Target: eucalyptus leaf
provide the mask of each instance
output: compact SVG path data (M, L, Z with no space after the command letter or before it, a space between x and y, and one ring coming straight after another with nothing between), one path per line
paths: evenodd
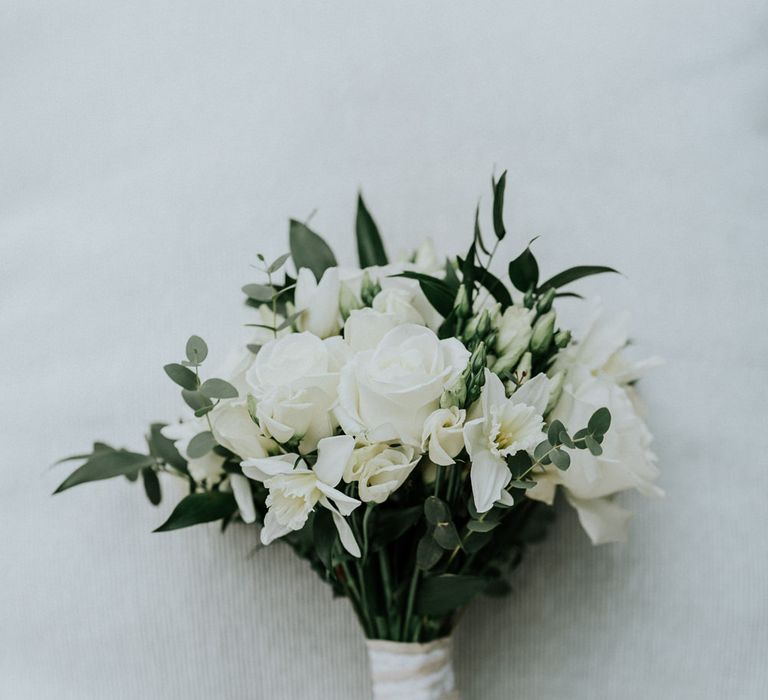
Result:
M588 430L592 433L598 435L603 435L609 430L611 422L611 415L609 409L605 407L601 407L593 413L588 422Z
M553 420L550 424L547 431L548 442L554 445L560 444L560 433L564 430L564 426L561 421L557 420Z
M378 229L363 200L362 194L358 194L356 225L356 233L358 256L361 268L387 265L388 259Z
M600 456L603 451L601 446L595 439L592 435L586 435L585 440L586 445L592 455L596 456Z
M512 474L513 478L517 478L527 473L530 469L533 463L529 454L525 450L521 450L513 455L507 457L507 465Z
M371 538L372 550L376 551L390 543L396 541L412 528L421 518L424 509L419 505L406 508L394 508L388 510L378 506L374 512L375 520Z
M196 411L202 408L212 407L212 403L210 399L198 391L192 391L184 389L181 393L183 399L187 405L195 411Z
M236 511L237 507L233 494L219 491L190 494L180 501L166 521L153 532L160 532L169 531L192 526L197 524L219 520L229 517Z
M563 470L567 470L570 465L570 457L567 452L559 449L555 449L550 453L550 457L552 462L558 469Z
M493 532L472 532L462 540L462 548L468 553L473 553L478 551L490 543L493 537Z
M290 257L290 253L285 253L274 260L267 268L267 272L271 274L278 271L285 263Z
M444 551L428 532L420 540L417 546L416 557L417 568L424 570L428 570L435 566L442 556Z
M451 550L460 545L460 539L455 526L452 522L439 522L435 527L433 533L434 540L444 549Z
M228 382L219 378L212 378L207 380L201 385L200 390L202 394L210 399L228 399L237 398L238 394L237 389Z
M197 378L194 372L187 367L177 363L165 364L163 368L168 377L178 385L185 389L193 391L197 389Z
M206 343L200 336L192 335L188 340L186 346L186 355L189 362L194 365L199 365L205 360L208 354L208 348Z
M272 285L258 284L247 284L242 287L242 291L250 298L258 302L270 302L277 291L275 289Z
M424 507L425 517L429 523L435 525L442 522L449 522L451 519L451 513L446 503L436 496L431 495L425 500Z
M196 459L206 456L217 444L217 443L211 431L203 431L194 436L189 443L186 452L191 459Z
M337 262L332 250L324 240L317 234L304 224L291 218L289 226L289 238L291 255L297 269L308 268L313 272L317 280L321 279L326 269L337 266Z
M467 529L472 532L482 533L489 532L496 528L499 524L499 521L485 520L470 520L467 524Z

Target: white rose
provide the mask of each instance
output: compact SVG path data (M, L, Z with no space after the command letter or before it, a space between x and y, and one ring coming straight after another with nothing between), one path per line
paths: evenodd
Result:
M438 465L447 466L455 463L453 458L464 448L463 428L466 412L454 406L435 411L426 419L422 432L422 450L429 449L429 457L432 462Z
M494 372L501 373L515 366L528 347L532 336L532 322L535 316L535 312L520 305L512 305L507 308L503 314L497 320L497 331L496 350L498 358L493 368Z
M422 325L427 324L424 318L414 305L416 290L395 287L391 287L380 291L373 300L372 307L377 312L394 316L399 323L412 323Z
M594 544L624 540L629 513L615 504L610 497L621 491L634 488L647 495L664 494L653 482L658 476L655 456L650 448L651 436L626 389L615 383L608 374L595 374L584 365L569 369L561 395L550 415L551 419L558 419L573 430L584 427L594 411L604 405L611 413L611 425L602 444L603 454L594 457L588 450L570 450L571 464L565 472L548 466L543 474L534 474L538 485L526 493L530 498L551 503L557 484L564 487L567 499L577 511L581 523Z
M316 386L297 389L286 387L275 388L256 402L256 416L264 433L280 443L286 443L293 440L300 440L300 452L309 452L315 449L319 440L333 435L336 424L331 411L335 398Z
M397 318L392 314L382 313L369 308L352 311L344 326L344 338L354 352L358 352L374 348L386 334L398 324Z
M264 435L251 418L244 399L223 402L209 414L213 435L218 443L243 459L265 457L276 448L274 442Z
M340 327L340 317L339 302L340 292L339 271L337 267L327 268L318 284L313 272L307 268L299 268L294 296L295 309L302 314L296 320L297 327L301 330L308 331L321 338L324 338L338 334Z
M364 502L382 503L403 484L420 459L420 455L411 446L393 447L380 443L356 448L346 466L343 477L345 482L357 482L360 499Z
M395 441L415 446L420 445L423 422L439 405L439 399L444 389L454 381L466 366L470 353L456 338L441 340L428 328L411 324L403 324L389 331L373 349L358 353L341 371L339 386L339 402L335 413L346 434L365 437L369 442Z

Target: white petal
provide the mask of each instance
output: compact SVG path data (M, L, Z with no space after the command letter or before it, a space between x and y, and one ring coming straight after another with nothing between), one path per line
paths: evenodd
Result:
M344 547L353 557L361 557L361 551L350 526L344 518L337 512L332 510L332 516L342 543Z
M318 480L316 487L324 494L324 498L321 499L321 503L330 509L334 509L332 505L327 502L331 500L343 515L348 515L360 505L361 501L349 496L334 488Z
M484 414L489 415L491 406L499 406L505 403L507 400L505 389L501 379L496 375L487 369L484 371L485 381L481 394L481 402Z
M241 467L245 475L249 478L257 480L262 482L273 476L293 471L298 455L292 454L287 454L264 458L257 458L245 460L241 462Z
M355 441L353 437L345 435L322 438L318 443L318 458L313 470L320 481L331 486L338 484L354 448Z
M511 479L511 474L504 459L496 456L487 451L482 451L473 455L470 471L470 476L475 507L479 513L487 512L501 496L502 491Z
M544 374L538 374L518 388L512 395L511 401L518 404L522 403L535 408L537 413L543 416L550 396L550 379Z
M498 500L498 503L508 506L514 506L514 499L512 495L505 488L502 492L501 496Z
M275 519L272 513L267 512L262 530L261 529L260 538L263 545L268 545L273 541L287 534L291 531L289 527L281 524Z
M232 473L229 478L233 493L239 509L242 520L246 523L253 523L256 518L255 508L250 484L248 480L245 476Z
M631 517L631 513L618 505L608 498L588 499L579 499L572 496L566 490L566 497L569 503L576 509L580 523L592 541L595 545L613 542L622 542L626 541L628 521Z

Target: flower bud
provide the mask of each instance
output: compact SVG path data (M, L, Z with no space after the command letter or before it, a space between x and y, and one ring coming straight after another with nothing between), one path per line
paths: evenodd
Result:
M551 307L557 291L553 288L549 288L545 293L539 300L536 307L538 312L543 314L549 311Z
M471 367L474 374L482 373L486 366L486 351L484 342L480 342L473 352L470 361Z
M560 370L551 377L549 383L550 393L547 405L544 412L544 416L551 411L557 403L562 392L565 378L565 371Z
M459 288L454 304L454 309L457 317L463 319L468 318L471 314L471 310L465 286L462 284Z
M491 325L490 316L487 309L482 312L479 318L477 326L477 335L481 338L485 339L491 329Z
M532 365L532 356L531 352L525 352L517 366L515 371L521 378L525 377L529 378L531 373Z
M342 283L340 287L339 302L339 309L343 319L346 321L352 310L360 309L362 305L347 284Z
M440 408L450 408L454 406L460 408L464 406L467 399L467 386L466 379L463 372L454 382L451 386L445 389L440 399Z
M557 347L561 349L567 347L571 340L571 332L568 330L561 330L556 333L554 337L554 341Z
M525 295L523 301L525 308L532 309L534 301L534 296L533 291L529 290Z
M492 372L499 375L502 375L514 367L520 359L527 347L523 346L519 346L514 348L511 352L507 353L496 359L496 360L492 367Z
M531 351L535 354L541 353L547 350L552 341L554 326L556 318L556 314L552 309L538 319L534 325L533 332L530 345Z
M376 281L372 280L367 271L365 271L363 277L361 284L361 298L363 306L372 306L373 300L381 290L381 285Z

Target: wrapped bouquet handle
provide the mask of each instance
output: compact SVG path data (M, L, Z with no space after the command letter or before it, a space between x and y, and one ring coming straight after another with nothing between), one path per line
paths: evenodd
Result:
M445 637L429 643L407 643L382 640L366 640L370 668L373 700L459 700L459 695L456 689L453 667L453 646L451 637Z
M509 573L518 566L528 545L545 537L556 492L562 491L594 544L623 540L629 514L614 501L615 494L633 488L647 494L659 493L651 436L636 407L635 383L648 364L627 359L627 318L595 315L580 336L561 325L559 300L580 295L562 288L590 275L616 271L606 266L578 265L542 280L530 243L505 261L501 280L490 268L507 235L503 217L506 172L492 181L492 244L483 238L478 207L466 252L448 259L427 242L406 259L391 263L371 214L359 196L355 229L360 270L340 266L330 246L303 221L289 221L290 252L269 260L257 254L258 281L244 286L251 336L219 372L207 372L208 345L196 334L188 338L183 359L163 367L189 409L181 423L151 425L145 451L129 451L96 441L91 452L67 458L83 462L56 490L111 477L140 480L151 503L160 503L162 479L184 480L189 490L156 532L209 522L257 524L253 531L265 546L278 539L291 547L336 594L349 600L367 639L375 700L445 700L458 697L451 660L451 634L461 611L477 595L507 593Z

